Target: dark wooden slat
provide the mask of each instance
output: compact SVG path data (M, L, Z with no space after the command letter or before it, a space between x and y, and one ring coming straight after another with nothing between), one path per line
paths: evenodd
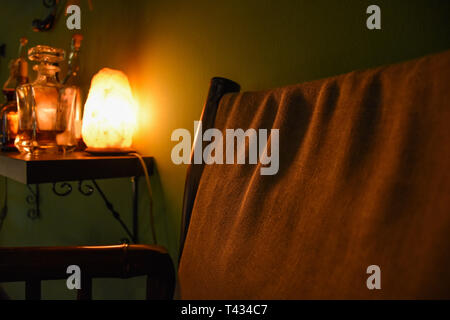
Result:
M115 178L136 176L140 176L144 174L138 159L131 155L105 156L94 156L84 152L77 152L66 155L60 154L45 154L33 157L15 152L0 152L0 175L2 175L25 184L30 184L97 179ZM150 175L153 169L153 157L144 157Z
M25 282L25 294L26 300L41 300L41 281L37 280L29 280Z
M81 281L81 289L77 290L77 300L92 300L92 278L88 276L83 276L82 274Z
M175 271L173 263L165 248L151 245L124 245L77 247L34 247L0 248L0 282L27 281L27 299L40 299L40 280L54 280L67 279L68 275L66 271L69 265L76 265L80 267L82 280L81 289L77 294L79 299L92 299L92 278L127 278L145 275L150 279L147 284L155 286L147 289L147 298L156 299L172 299L175 286Z
M170 257L164 247L151 245L125 245L73 247L22 247L0 248L0 282L9 282L39 279L44 280L50 280L67 279L67 267L71 265L79 265L82 275L86 274L93 278L102 278L115 277L126 278L151 274L166 276L166 273L174 273L173 264Z
M172 289L175 285L175 278L170 278L164 277L166 278L160 277L149 276L147 277L146 300L168 300L173 299L173 295L174 293Z
M240 92L240 85L235 82L225 78L216 77L211 79L209 90L206 102L201 115L202 131L197 133L203 135L203 132L214 127L217 110L221 99L226 93ZM191 153L191 163L188 167L184 191L183 206L182 219L180 237L180 258L182 253L186 236L190 221L192 210L201 176L203 171L204 164L194 164L194 146ZM198 138L196 137L194 141Z

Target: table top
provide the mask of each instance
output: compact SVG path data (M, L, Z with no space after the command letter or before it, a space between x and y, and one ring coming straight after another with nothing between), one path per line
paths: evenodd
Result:
M143 170L139 161L134 155L92 155L86 152L75 152L67 154L44 154L35 156L23 154L16 152L0 152L0 174L6 177L25 184L50 183L54 182L114 178L140 176L144 174ZM153 158L149 156L143 156L145 162L147 166L149 174L153 172Z

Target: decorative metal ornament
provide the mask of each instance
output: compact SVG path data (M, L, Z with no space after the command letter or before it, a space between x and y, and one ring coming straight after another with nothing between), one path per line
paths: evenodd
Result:
M37 32L41 32L50 31L53 27L56 19L58 8L59 0L43 0L43 4L46 8L50 9L50 13L49 14L46 18L42 19L34 19L32 22L32 27L33 31Z

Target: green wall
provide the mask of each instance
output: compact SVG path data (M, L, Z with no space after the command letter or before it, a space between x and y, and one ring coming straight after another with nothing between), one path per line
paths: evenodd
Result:
M29 194L26 186L8 179L8 214L0 231L0 246L98 245L117 244L127 236L105 207L101 198L97 192L89 197L82 196L77 190L77 183L72 183L73 191L69 197L57 197L51 190L51 184L41 184L41 219L31 221L26 215L31 206L24 201ZM131 6L125 1L111 1L94 1L94 11L89 11L86 1L81 1L82 9L82 32L84 36L81 58L81 85L86 96L91 77L102 67L108 67L120 69L132 75L133 69L139 67L136 52L142 51L138 48L141 43L135 40L140 38L142 15L142 8L146 5L146 1L134 1L135 6ZM31 31L31 21L36 18L45 18L47 11L40 1L24 1L2 0L0 4L0 43L7 43L7 58L0 58L0 83L4 83L8 75L7 67L9 60L17 55L18 39L25 35L29 40L29 47L41 44L45 44L70 50L70 45L72 32L66 28L65 17L61 16L53 31L41 33ZM145 282L142 277L130 280L94 280L94 298L124 299L145 297ZM131 227L132 198L131 183L129 179L99 180L100 185L126 223ZM151 179L154 187L156 219L159 239L163 245L168 246L168 235L158 174ZM144 180L140 181L140 231L142 243L151 243L148 212L148 200ZM66 289L65 281L46 281L43 285L43 299L72 299L76 294ZM11 298L24 298L24 284L5 284L4 286ZM4 179L0 180L0 200L3 204ZM145 154L152 155L151 150L138 150ZM35 77L30 65L30 76Z
M160 243L168 247L173 257L177 256L180 217L186 167L172 164L169 153L174 144L169 138L175 128L186 128L193 131L193 121L199 118L207 92L209 79L214 76L223 76L238 81L244 90L255 90L297 83L379 65L401 61L450 48L449 1L443 0L401 1L327 0L305 1L230 0L226 1L129 1L93 0L94 11L90 12L82 0L82 32L85 37L82 56L82 85L86 92L92 75L105 66L124 70L129 76L140 104L139 127L134 146L142 153L155 156L158 173L152 178L158 235ZM42 185L42 218L33 222L26 217L28 206L24 200L27 194L26 186L9 181L8 190L8 216L0 233L0 245L77 245L117 243L124 235L117 223L110 217L97 194L87 198L75 192L68 198L59 198L52 194L49 185ZM30 38L30 45L47 44L69 49L71 31L66 30L64 17L57 24L55 30L47 33L33 33L30 27L32 19L45 16L45 11L40 2L22 2L2 0L0 15L0 43L7 43L7 59L0 58L0 83L7 78L7 61L15 54L19 37L24 35ZM144 298L144 281L140 279L127 280L95 280L94 298ZM131 189L127 178L99 182L129 224L131 216ZM145 243L151 243L148 219L148 200L142 182L140 202L141 234ZM382 30L371 31L366 28L366 7L371 4L380 5L382 13ZM44 284L44 298L70 298L74 295L66 289L63 282L50 282ZM11 297L22 297L21 286L9 283L6 287Z

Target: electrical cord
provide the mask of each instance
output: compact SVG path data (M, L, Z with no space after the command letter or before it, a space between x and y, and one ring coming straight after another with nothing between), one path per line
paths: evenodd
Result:
M157 239L155 227L153 208L153 199L151 187L150 180L147 167L143 158L139 153L135 152L129 154L137 157L141 165L144 172L149 198L149 204L150 210L149 214L150 220L150 226L152 234L152 237L154 244L157 244Z
M8 208L7 203L7 189L8 181L6 177L4 179L4 199L3 206L0 211L0 230L1 230L5 219L7 215Z
M95 180L91 180L94 186L104 201L108 209L112 214L114 218L118 221L127 234L135 244L136 240L133 235L124 222L121 218L119 213L115 210L111 202L110 203L106 196L103 192L101 188L100 188Z

